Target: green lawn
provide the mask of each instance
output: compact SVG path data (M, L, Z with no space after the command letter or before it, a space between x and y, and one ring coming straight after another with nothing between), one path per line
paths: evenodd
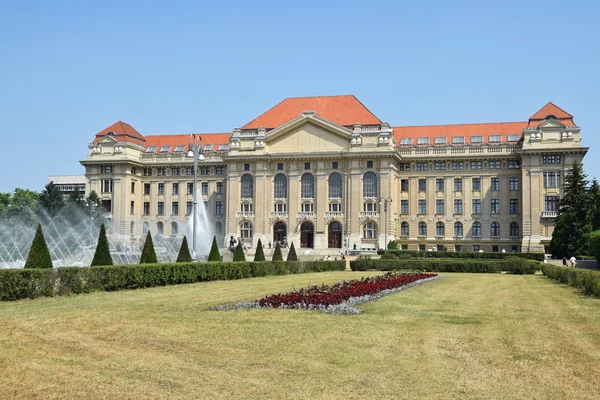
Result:
M208 311L209 306L254 298L307 285L357 277L375 273L333 272L328 273L258 278L34 300L0 304L0 398L62 399L66 398L111 399L163 398L168 399L240 398L409 399L523 399L597 399L600 392L600 300L583 297L572 288L555 283L545 277L490 274L443 274L447 277L362 305L361 316L329 315L317 312L276 310Z

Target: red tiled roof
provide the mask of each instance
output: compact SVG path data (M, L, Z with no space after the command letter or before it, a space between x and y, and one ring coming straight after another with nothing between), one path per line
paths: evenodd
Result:
M539 126L546 117L550 116L554 116L559 121L563 124L567 126L574 126L573 116L552 103L549 102L533 115L529 118L529 127L535 127Z
M157 146L157 152L159 152L160 148L164 146L171 146L170 152L173 152L177 145L186 145L185 150L188 151L188 146L191 140L190 134L174 134L170 135L152 135L146 136L145 148L152 146ZM214 151L217 151L219 145L224 144L229 145L229 139L232 133L204 133L199 134L202 139L202 144L203 148L209 144L214 144Z
M471 136L483 136L483 143L489 142L489 135L502 135L502 142L507 142L507 134L522 134L523 129L527 127L528 122L501 122L499 123L461 124L451 125L410 126L398 127L394 127L394 135L399 146L401 142L400 138L412 138L412 144L416 145L419 137L429 137L429 145L433 145L436 137L446 137L446 144L452 144L452 136L464 136L465 140L464 143L469 145Z
M121 121L117 121L112 125L97 133L95 138L94 143L99 141L110 132L113 132L116 139L120 141L131 142L137 144L142 145L145 139L143 135L142 135L130 125L126 123Z
M382 121L373 114L353 95L341 95L339 96L303 97L293 98L287 98L255 119L245 125L240 129L256 129L261 126L267 129L272 129L282 125L301 115L303 111L316 111L317 115L343 126L351 126L358 123L364 125L380 125Z

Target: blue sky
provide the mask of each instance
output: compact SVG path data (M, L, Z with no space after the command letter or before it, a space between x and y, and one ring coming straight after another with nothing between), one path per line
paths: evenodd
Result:
M48 175L84 173L80 163L96 133L119 119L128 122L143 134L206 132L230 132L287 97L354 93L374 114L394 125L442 124L525 120L550 100L575 116L575 122L582 127L583 144L591 148L585 159L585 171L600 178L600 134L595 131L595 118L598 111L600 40L599 2L517 1L493 2L471 1L359 1L305 1L292 3L279 1L161 2L143 1L24 1L0 2L0 133L4 144L0 193L19 187L42 191Z

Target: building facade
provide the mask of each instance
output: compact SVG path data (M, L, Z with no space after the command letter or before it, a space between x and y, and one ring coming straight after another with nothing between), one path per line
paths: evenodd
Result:
M52 182L58 187L64 199L67 199L73 194L77 191L85 199L86 177L83 175L58 175L56 176L48 176L48 183Z
M126 123L118 122L98 133L88 148L87 158L81 162L86 168L86 193L94 190L99 194L112 225L110 232L120 240L140 241L147 230L175 239L180 238L193 208L193 177L196 172L198 193L211 219L219 242L225 247L231 235L253 248L260 238L263 243L292 242L310 252L375 249L394 239L404 248L423 251L433 248L455 251L544 251L550 240L565 177L574 161L581 162L588 149L581 144L580 128L575 125L572 116L550 102L525 121L475 124L427 126L394 126L380 120L353 96L327 96L286 99L252 121L230 133L201 134L203 158L194 172L192 158L186 157L191 145L190 135L162 135L144 136Z

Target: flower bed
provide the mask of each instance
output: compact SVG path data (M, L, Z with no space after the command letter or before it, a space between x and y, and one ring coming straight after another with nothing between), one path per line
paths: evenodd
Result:
M384 275L340 282L333 285L312 286L286 293L267 296L258 300L243 302L233 305L218 306L216 310L227 310L243 308L274 308L320 310L328 313L347 314L357 314L361 312L353 306L358 304L390 294L424 282L439 278L438 274L428 273L395 273L389 272Z

